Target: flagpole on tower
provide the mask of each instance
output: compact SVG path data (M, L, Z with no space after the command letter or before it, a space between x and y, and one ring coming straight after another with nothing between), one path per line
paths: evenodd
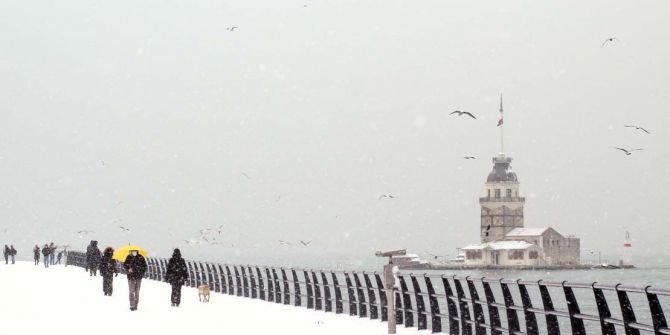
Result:
M500 154L503 155L504 155L504 148L503 129L504 128L503 121L503 108L502 93L500 96L500 110L499 108L500 115L500 119L498 122L498 126L500 126L500 136L501 150Z

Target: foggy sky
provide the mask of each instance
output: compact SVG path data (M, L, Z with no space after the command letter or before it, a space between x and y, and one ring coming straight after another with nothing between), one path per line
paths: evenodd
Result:
M178 245L187 258L256 264L353 267L378 264L374 250L404 248L416 253L454 254L456 247L479 242L479 203L493 156L499 153L498 98L503 93L505 110L505 149L520 180L527 227L551 226L561 233L580 236L583 249L600 250L614 260L623 242L624 229L631 230L637 263L667 263L670 184L670 94L669 3L662 1L563 1L549 4L532 1L208 1L2 1L0 5L0 243L14 244L26 260L33 245L52 241L82 250L91 238L102 246L135 243L145 246L152 255L167 256ZM186 246L179 241L197 236L199 228L223 226L223 246ZM447 115L455 109L471 111L478 120ZM612 147L645 148L627 157ZM652 131L650 135L623 127L636 123ZM279 247L279 239L294 242L292 247ZM609 36L620 40L600 47ZM120 231L119 224L131 228L130 234ZM80 238L76 231L96 231ZM386 192L397 198L378 200ZM465 155L478 156L478 160L462 160ZM312 241L306 248L299 240Z

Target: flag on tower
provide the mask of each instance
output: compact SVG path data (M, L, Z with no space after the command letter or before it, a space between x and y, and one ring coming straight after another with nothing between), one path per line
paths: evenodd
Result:
M497 124L497 126L499 126L503 125L503 118L502 115Z
M502 125L503 125L503 108L502 95L501 93L500 100L500 111L499 109L500 114L500 118L497 124L498 127Z

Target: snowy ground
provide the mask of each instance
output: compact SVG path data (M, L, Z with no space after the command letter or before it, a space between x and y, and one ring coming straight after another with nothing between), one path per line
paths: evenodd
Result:
M48 332L52 334L113 334L132 333L197 334L203 331L208 333L259 334L386 334L387 324L379 321L276 304L251 299L213 293L209 304L199 303L196 289L183 287L181 307L170 307L170 287L165 283L148 280L142 282L138 312L129 312L127 279L122 274L114 279L114 292L112 297L102 296L102 277L89 277L82 268L58 265L45 269L41 263L38 267L29 262L18 262L14 265L7 265L3 262L0 266L0 329L3 333L10 331L15 334L34 334ZM428 334L428 332L400 326L397 334Z

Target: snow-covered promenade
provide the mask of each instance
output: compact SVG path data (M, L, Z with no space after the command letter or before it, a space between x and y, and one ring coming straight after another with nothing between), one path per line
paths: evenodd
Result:
M386 334L387 324L379 321L334 314L216 293L212 292L211 303L199 303L196 289L183 287L181 307L170 307L170 288L168 284L149 280L142 281L138 311L132 313L129 309L127 281L124 274L114 278L114 292L112 297L103 296L101 277L91 277L80 267L58 265L45 269L42 264L36 266L28 262L6 265L0 263L0 327L2 333L23 334L49 333L54 334L118 334L122 333L165 334L212 334L216 333L239 334ZM429 332L398 326L398 334L427 334Z

